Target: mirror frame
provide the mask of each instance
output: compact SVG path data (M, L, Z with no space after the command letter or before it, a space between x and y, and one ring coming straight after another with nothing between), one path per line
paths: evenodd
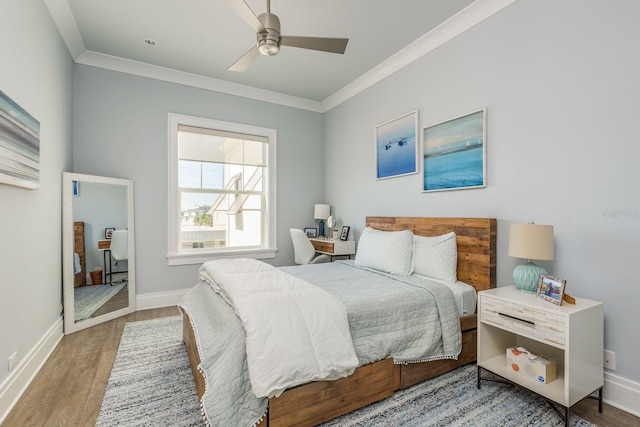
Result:
M62 216L63 290L64 333L69 334L136 311L135 300L135 242L133 184L132 180L98 176L67 172L63 172L62 185L62 202L63 212ZM127 214L128 244L128 307L79 322L75 322L73 256L74 250L73 181L107 184L125 186L127 193Z

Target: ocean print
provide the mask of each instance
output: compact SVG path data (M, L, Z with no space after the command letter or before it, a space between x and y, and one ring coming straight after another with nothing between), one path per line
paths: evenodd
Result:
M417 173L417 144L416 140L417 133L416 129L417 125L417 112L414 111L376 127L376 156L377 178L379 179Z
M40 123L0 90L0 183L32 189L39 189Z
M485 109L424 128L423 133L423 191L431 191L485 187L485 156L484 117Z

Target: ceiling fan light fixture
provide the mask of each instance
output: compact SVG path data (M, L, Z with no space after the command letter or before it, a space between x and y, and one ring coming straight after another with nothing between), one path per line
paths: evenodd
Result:
M278 42L269 38L265 38L258 41L258 49L261 54L267 56L272 56L278 54L280 50L280 47Z

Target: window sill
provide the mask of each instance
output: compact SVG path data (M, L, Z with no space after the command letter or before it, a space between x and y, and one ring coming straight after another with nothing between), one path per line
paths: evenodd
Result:
M201 264L207 261L218 259L249 258L258 259L270 259L274 258L278 249L255 249L253 250L242 250L218 252L209 252L187 253L178 254L176 253L167 255L168 266L179 265Z

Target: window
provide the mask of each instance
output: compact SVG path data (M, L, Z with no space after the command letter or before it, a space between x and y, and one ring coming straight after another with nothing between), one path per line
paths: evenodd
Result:
M173 114L169 114L169 219L168 255L169 265L194 264L217 258L243 257L262 258L274 258L276 253L275 176L276 131L272 129Z

